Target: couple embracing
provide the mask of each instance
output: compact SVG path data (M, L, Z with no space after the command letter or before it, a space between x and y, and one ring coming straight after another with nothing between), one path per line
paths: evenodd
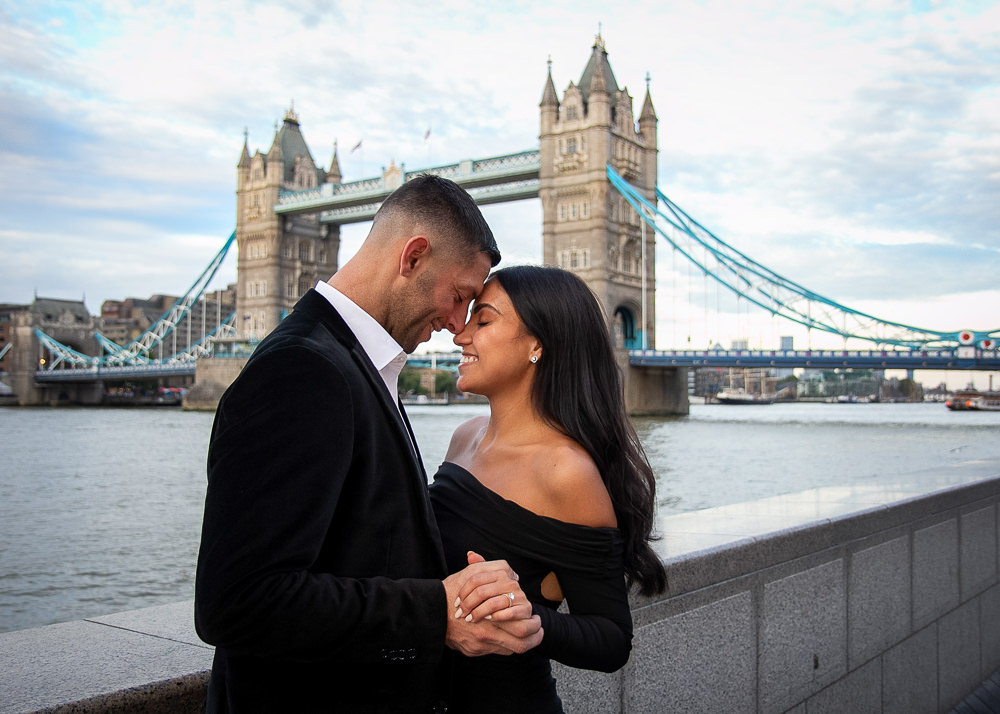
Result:
M624 409L621 382L602 309L581 279L560 269L526 266L490 271L501 259L493 234L469 194L450 181L426 174L404 184L384 201L360 250L327 282L318 284L259 346L218 406L208 455L208 484L196 583L195 617L198 634L216 648L206 707L211 712L563 712L549 663L613 672L627 662L633 636L627 589L651 593L665 589L664 568L651 546L655 480ZM408 353L444 328L462 350L458 388L489 397L490 413L459 426L430 488L396 385Z

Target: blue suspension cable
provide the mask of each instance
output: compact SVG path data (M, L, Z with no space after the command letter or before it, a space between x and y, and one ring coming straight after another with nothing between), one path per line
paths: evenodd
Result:
M839 335L845 339L855 338L883 344L916 348L978 343L1000 335L1000 329L985 331L936 331L885 320L847 307L814 292L786 278L758 263L720 239L702 226L657 189L656 194L666 209L662 212L626 181L609 164L607 171L609 181L649 224L688 260L734 293L771 313L804 326ZM665 230L656 218L704 248L717 264L713 269L698 260Z

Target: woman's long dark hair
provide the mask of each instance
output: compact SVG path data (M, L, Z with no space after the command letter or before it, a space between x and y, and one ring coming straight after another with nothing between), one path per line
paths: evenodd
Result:
M655 478L625 408L621 374L614 355L606 319L595 295L579 277L560 268L514 265L491 274L508 295L528 332L542 343L542 351L532 389L533 404L543 420L580 444L595 461L609 494L625 544L624 560L627 582L637 584L644 596L664 591L667 577L662 562L650 546L655 509Z

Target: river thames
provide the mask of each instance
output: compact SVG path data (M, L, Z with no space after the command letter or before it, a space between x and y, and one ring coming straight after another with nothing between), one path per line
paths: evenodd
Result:
M204 496L206 452L213 414L168 408L0 408L0 632L191 599ZM989 461L1000 465L1000 412L950 412L941 404L787 404L763 406L692 405L688 418L636 419L636 426L658 478L658 508L661 516L833 485L880 484L916 484L931 490L948 485L934 469L970 461ZM470 416L487 413L487 406L417 406L407 408L430 475L443 458L453 428Z

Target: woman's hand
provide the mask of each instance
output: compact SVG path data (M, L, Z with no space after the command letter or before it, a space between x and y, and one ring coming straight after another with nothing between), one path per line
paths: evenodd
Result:
M494 620L498 622L507 622L532 617L532 607L518 584L518 576L505 561L487 561L479 554L469 550L467 554L469 566L457 575L467 575L461 582L456 597L451 601L455 609L452 617L463 618L468 622L477 622L481 620Z
M522 653L538 645L544 635L539 617L532 614L532 608L517 582L517 576L505 561L486 561L480 556L470 551L468 567L444 579L447 601L452 609L448 617L446 645L469 656Z

